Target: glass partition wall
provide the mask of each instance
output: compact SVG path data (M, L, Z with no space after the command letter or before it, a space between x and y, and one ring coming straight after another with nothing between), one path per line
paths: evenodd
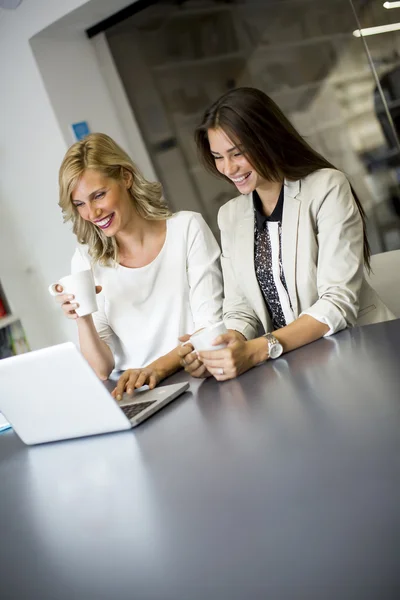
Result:
M226 90L246 85L260 88L273 98L312 146L348 175L362 202L369 218L369 232L373 253L400 247L400 219L398 181L400 162L399 144L395 129L400 122L400 39L398 31L360 38L358 28L378 24L396 11L386 9L375 0L177 0L160 0L133 4L134 13L106 29L105 34L112 57L137 120L158 177L163 184L166 197L174 210L188 209L200 211L217 234L216 217L219 207L238 192L231 185L208 174L199 163L193 140L193 133L205 107Z

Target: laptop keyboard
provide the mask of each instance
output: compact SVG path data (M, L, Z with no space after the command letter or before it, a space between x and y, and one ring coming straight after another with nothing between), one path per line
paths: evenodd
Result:
M121 409L127 417L129 419L131 419L156 402L157 401L149 401L145 402L136 402L133 404L120 406Z

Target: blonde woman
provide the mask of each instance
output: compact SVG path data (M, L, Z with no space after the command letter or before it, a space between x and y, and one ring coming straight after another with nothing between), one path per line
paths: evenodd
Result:
M220 251L212 233L200 214L187 211L172 214L164 201L160 183L147 181L126 153L108 135L95 133L74 144L66 153L59 172L60 204L65 221L71 221L79 244L72 259L72 273L92 267L97 287L99 311L92 315L79 318L75 310L78 306L73 297L62 294L56 297L67 317L76 320L81 351L100 379L107 379L114 368L123 371L113 395L119 400L125 390L129 393L147 383L151 389L163 379L180 368L178 352L178 337L189 331L194 331L221 319L222 285L219 263Z

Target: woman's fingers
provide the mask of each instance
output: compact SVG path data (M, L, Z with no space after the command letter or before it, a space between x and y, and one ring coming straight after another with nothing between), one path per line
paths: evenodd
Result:
M122 374L115 388L112 393L112 395L117 401L121 401L125 391L128 395L132 395L135 390L148 383L150 390L157 386L158 380L157 372L151 369L129 369Z
M77 319L79 318L75 310L79 307L79 304L74 301L75 299L74 295L70 294L63 293L63 287L58 284L54 288L58 294L54 296L56 302L60 305L63 311L65 316L70 319Z
M198 361L198 357L196 351L195 353L192 344L186 344L181 346L178 350L178 355L180 358L180 364L186 371L190 373L192 369L189 370L188 367L190 367L194 361L202 362ZM198 368L197 364L194 368Z
M131 372L127 371L126 372L122 374L117 383L116 387L113 391L112 393L113 397L115 397L117 401L121 401L122 399L123 394L125 391L127 382L128 382L130 377L130 373Z
M224 365L227 369L228 365L226 364L227 360L220 358L222 359L205 359L202 361L208 369L213 368L224 368Z
M220 349L222 350L204 351L200 351L199 353L199 357L202 362L207 362L211 360L217 360L219 361L224 360L232 356L229 350L225 349Z
M188 354L182 359L181 360L181 364L187 373L191 375L201 367L204 366L202 362L198 357L196 352L192 352Z
M66 302L68 303L64 303L62 306L63 311L68 314L69 313L74 312L79 306L79 304L75 302Z
M66 317L70 318L71 319L77 319L78 317L76 310L79 306L79 304L74 302L65 302L61 307Z
M137 379L135 383L135 388L137 389L145 385L150 375L148 371L144 370L142 370L138 375Z
M185 334L185 335L179 337L178 339L181 343L185 343L185 342L189 341L189 340L191 336L189 334Z
M69 318L77 320L78 316L75 311L80 305L74 301L74 296L66 294L60 294L55 297L56 302L60 305L65 315ZM62 289L61 285L56 287L58 288Z
M188 366L192 365L195 362L201 363L203 361L200 361L196 352L189 352L183 359L183 361L187 367Z
M181 359L185 358L188 354L192 353L194 350L193 346L189 343L188 343L181 345L178 349L178 355Z
M206 368L204 364L200 363L199 367L190 373L192 377L199 378L204 378L210 376L211 374Z
M141 370L135 370L137 369L133 370L129 370L129 377L126 383L125 388L127 394L131 395L134 391L137 386L137 383L141 373Z
M55 300L58 304L62 305L66 303L70 302L74 300L74 296L72 295L64 294L60 294L56 296L55 295Z
M202 361L199 360L197 356L196 355L194 359L190 364L186 365L190 368L190 371L191 373L203 366L204 366L202 362ZM192 356L191 354L190 356Z
M226 370L222 368L213 368L209 367L208 370L213 377L218 381L225 381L229 379L232 379L234 376L230 370Z
M157 378L155 374L151 374L149 378L149 382L148 384L150 389L152 389L157 386L158 381L157 383Z

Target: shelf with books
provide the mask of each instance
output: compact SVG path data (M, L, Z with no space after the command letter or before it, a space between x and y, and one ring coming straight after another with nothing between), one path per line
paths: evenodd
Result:
M19 317L12 315L7 314L4 316L0 316L0 329L2 329L18 321L19 321Z
M19 317L13 314L9 303L5 294L4 288L0 281L0 359L27 352L30 350L22 324Z
M2 318L7 322L4 326L0 328L0 359L24 353L30 350L21 322L17 317L7 316L9 317ZM0 327L3 321L0 318Z

